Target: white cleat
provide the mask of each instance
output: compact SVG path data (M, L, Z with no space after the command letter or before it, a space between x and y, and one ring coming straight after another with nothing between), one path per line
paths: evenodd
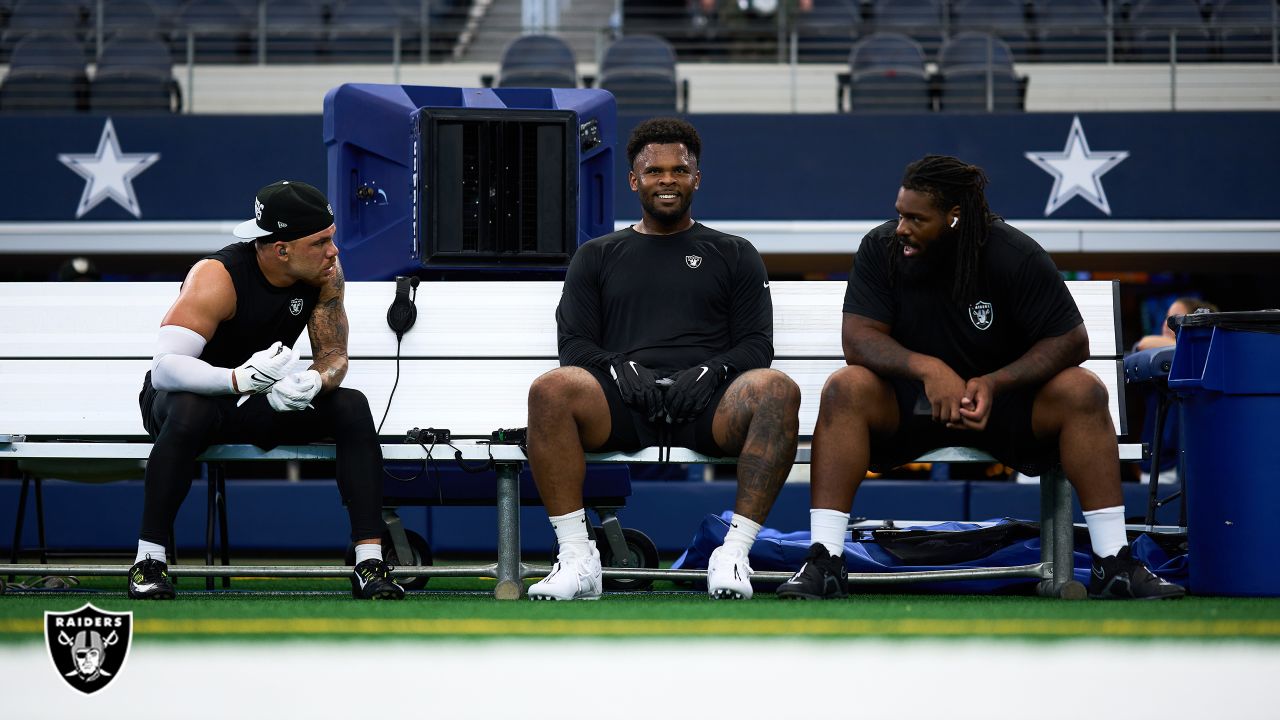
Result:
M551 571L545 578L531 586L528 591L529 598L533 600L596 600L600 598L602 585L602 571L600 555L593 541L590 545L590 555L567 555L562 551Z
M713 552L708 562L707 586L709 595L714 599L750 599L753 595L753 589L750 582L750 577L753 572L748 563L747 554L739 549L721 546Z

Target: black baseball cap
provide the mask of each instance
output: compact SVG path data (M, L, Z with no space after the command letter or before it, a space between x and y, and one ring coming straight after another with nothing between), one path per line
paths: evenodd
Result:
M270 235L274 240L287 241L311 235L326 229L335 222L332 208L324 193L306 182L285 180L273 183L261 189L255 197L254 210L255 218L243 222L236 226L232 233L237 237L249 239L260 238Z

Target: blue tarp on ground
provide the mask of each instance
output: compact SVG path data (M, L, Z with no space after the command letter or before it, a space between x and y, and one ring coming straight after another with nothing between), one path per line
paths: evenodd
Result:
M904 564L870 539L870 532L862 531L859 535L863 542L846 542L844 557L848 571L860 573L894 572L1014 566L1037 563L1040 559L1040 543L1038 539L1016 541L976 560L948 565ZM751 567L758 571L797 571L803 563L810 544L810 534L806 531L785 533L766 527L760 532L749 556ZM704 569L712 551L724 542L732 512L727 510L720 516L709 514L703 520L688 548L676 562L673 568ZM918 592L971 593L1007 592L1033 592L1037 580L1028 578L913 583L893 587ZM1170 556L1145 533L1132 541L1133 555L1166 580L1184 584L1188 573L1187 555ZM1091 559L1088 543L1076 547L1074 555L1074 572L1076 580L1088 585ZM926 526L899 526L900 531L913 529L954 531L977 530L984 525L964 522L948 522ZM998 524L1014 522L1008 518L990 521Z

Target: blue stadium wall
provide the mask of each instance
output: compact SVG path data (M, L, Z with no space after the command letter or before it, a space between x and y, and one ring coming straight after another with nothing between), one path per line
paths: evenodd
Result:
M865 220L891 216L895 190L905 163L927 153L954 154L986 168L992 180L988 194L993 210L1011 219L1120 220L1266 220L1280 218L1274 165L1280 158L1280 113L1187 113L1168 113L865 116L845 115L702 115L692 117L704 137L703 180L696 207L699 218L742 220ZM252 189L285 176L325 185L326 175L320 116L200 116L111 118L120 154L158 157L132 179L137 214L110 198L77 217L88 182L59 159L65 155L99 156L107 119L98 115L36 118L0 117L0 152L6 172L0 173L0 221L227 220L244 217ZM1055 177L1028 158L1027 153L1062 154L1077 116L1091 158L1126 156L1097 177L1111 214L1078 196L1046 215ZM616 209L622 219L639 214L625 183L625 153L619 152L615 179ZM620 120L620 146L637 119Z

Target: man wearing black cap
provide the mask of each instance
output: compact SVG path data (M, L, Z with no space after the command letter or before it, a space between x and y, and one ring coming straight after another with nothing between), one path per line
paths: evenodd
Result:
M251 241L232 244L194 264L162 322L152 366L139 397L144 425L154 442L145 473L145 501L136 562L129 572L129 597L136 599L171 599L175 594L167 573L164 546L180 505L191 487L191 464L209 446L216 443L249 443L265 448L332 437L337 445L337 480L351 519L357 561L351 587L356 598L400 599L404 590L391 579L381 553L381 453L368 403L362 392L339 386L347 370L348 323L344 305L344 279L334 240L333 212L323 192L301 181L279 181L260 190L255 199L255 218L237 225L233 234ZM306 326L314 359L306 369L293 368L298 354L290 349Z

